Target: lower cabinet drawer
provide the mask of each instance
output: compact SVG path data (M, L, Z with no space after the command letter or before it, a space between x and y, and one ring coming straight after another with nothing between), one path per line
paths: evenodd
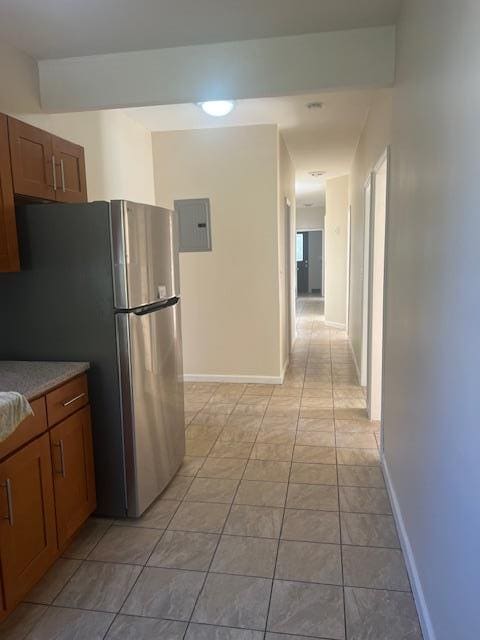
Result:
M27 593L49 568L57 555L57 543L49 436L45 434L18 451L0 464L0 558L5 601L8 609L16 605Z
M59 549L62 549L96 507L96 500L92 437L89 406L86 406L53 428L50 432L50 438L58 538Z
M48 424L50 426L54 425L75 412L89 401L88 395L87 376L84 374L73 379L47 394L46 397Z

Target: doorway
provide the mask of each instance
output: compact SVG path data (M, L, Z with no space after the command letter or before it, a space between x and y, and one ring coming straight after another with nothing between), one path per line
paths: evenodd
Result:
M388 186L388 148L380 159L366 183L364 191L365 220L364 237L363 308L361 384L367 387L367 410L370 420L381 421L382 411L383 336L385 269L385 252Z
M297 231L296 238L297 287L297 295L306 295L310 294L322 297L324 288L323 285L323 230L308 230Z
M304 295L308 293L308 261L309 253L308 232L297 232L296 239L296 253L297 275L297 295Z

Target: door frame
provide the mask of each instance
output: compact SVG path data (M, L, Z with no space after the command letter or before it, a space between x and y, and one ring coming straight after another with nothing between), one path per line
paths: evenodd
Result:
M368 393L368 371L369 337L369 306L370 284L370 252L372 212L372 197L373 191L374 173L371 171L363 187L364 213L364 231L363 262L362 283L363 287L362 302L362 338L361 355L360 378L360 383L362 387L367 387L367 395Z
M370 196L370 216L368 250L368 297L366 301L368 317L367 330L367 409L369 418L379 420L382 424L384 391L385 349L385 316L387 247L387 237L389 213L390 154L390 148L388 145L374 166L370 178L371 191ZM375 212L376 176L384 163L386 168L385 185L385 202L384 231L383 236L380 240L383 244L382 301L382 316L381 321L382 331L380 377L380 406L378 415L372 416L372 332L373 328L372 318L374 299L374 280L375 234L376 210ZM381 429L381 447L383 451L383 429Z
M347 212L347 251L346 286L346 301L345 324L345 329L348 335L350 335L350 298L351 276L351 226L352 218L351 214L352 208L349 204Z
M295 247L296 231L292 222L292 204L286 196L284 200L285 216L285 249L286 281L285 285L287 298L286 302L287 312L287 339L290 353L292 349L296 338L296 276L296 267L294 259L295 255Z

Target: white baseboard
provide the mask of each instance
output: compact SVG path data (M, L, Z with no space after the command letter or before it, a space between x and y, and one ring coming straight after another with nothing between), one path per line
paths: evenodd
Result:
M344 323L339 323L325 320L324 323L326 326L339 329L341 330L345 330L346 328L346 324Z
M400 507L383 452L381 455L381 461L388 493L390 498L392 509L398 532L401 545L405 559L407 569L411 584L413 594L416 605L423 634L424 640L436 640L436 637L418 572L413 552L403 518Z
M245 383L266 384L277 384L279 385L283 383L284 371L282 376L258 376L238 375L192 374L184 374L183 378L185 382L207 382L230 383L240 383L247 384Z

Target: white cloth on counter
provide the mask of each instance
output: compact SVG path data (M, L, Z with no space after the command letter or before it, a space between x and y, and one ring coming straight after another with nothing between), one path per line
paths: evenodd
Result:
M0 441L4 440L15 431L15 430L24 419L33 414L33 411L27 399L22 394L12 391L7 392L0 392Z

